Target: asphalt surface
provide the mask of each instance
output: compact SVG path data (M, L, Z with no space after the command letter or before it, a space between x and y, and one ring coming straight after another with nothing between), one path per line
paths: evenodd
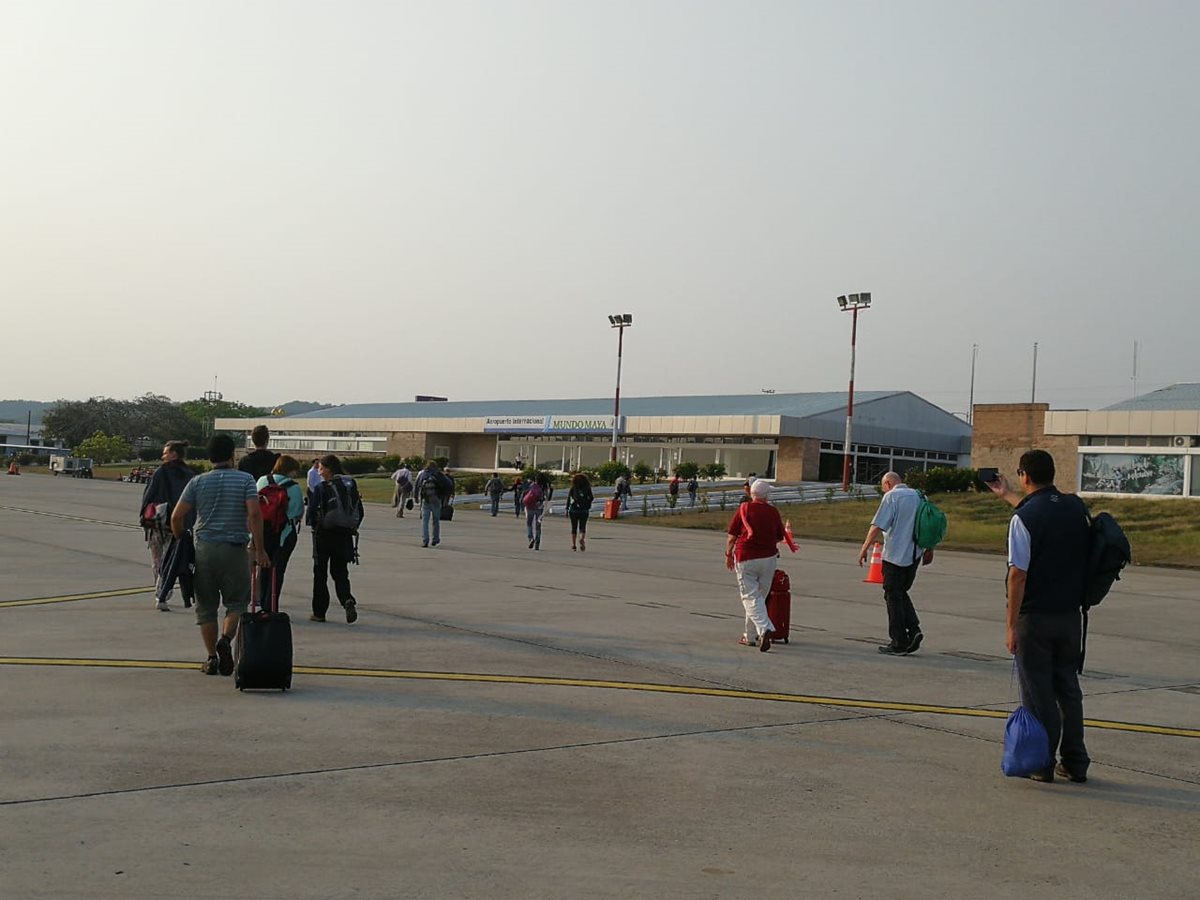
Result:
M135 522L141 485L6 475L0 481L0 889L5 898L678 897L1195 897L1200 865L1200 575L1166 570L1131 570L1093 617L1084 687L1092 770L1086 785L1005 779L998 770L1005 713L1014 705L1010 663L1003 647L1002 558L942 552L913 590L926 638L918 655L887 659L875 651L887 631L880 589L863 583L854 546L809 542L784 562L793 586L793 640L764 653L738 646L742 614L718 534L593 521L587 553L572 552L562 517L548 519L541 552L528 550L522 521L462 509L436 549L421 549L415 519L370 506L353 579L360 621L308 622L311 579L305 534L281 599L293 618L297 670L292 692L237 693L231 679L201 675L199 633L189 612L154 610L148 552Z

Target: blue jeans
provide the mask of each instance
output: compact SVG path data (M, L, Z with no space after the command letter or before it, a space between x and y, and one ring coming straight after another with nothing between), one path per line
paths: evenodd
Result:
M491 515L494 517L498 515L499 508L502 494L491 494Z
M522 493L514 491L514 515L518 517L520 516L522 508Z
M533 542L534 548L540 549L540 543L542 532L543 509L540 505L526 510L527 528L527 539Z
M437 545L440 541L440 519L442 504L438 498L437 500L424 500L422 504L421 516L422 524L422 544L430 544L430 525L432 521L432 544Z

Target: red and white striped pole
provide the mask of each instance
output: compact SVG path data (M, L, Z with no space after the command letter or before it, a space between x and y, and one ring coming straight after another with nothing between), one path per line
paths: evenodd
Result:
M843 481L842 488L844 492L849 490L851 478L852 450L852 427L856 349L857 314L859 308L856 304L852 309L852 325L850 371L844 449Z

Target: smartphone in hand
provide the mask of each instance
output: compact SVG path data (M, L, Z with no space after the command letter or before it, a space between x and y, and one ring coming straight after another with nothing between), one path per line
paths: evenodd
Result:
M990 486L999 480L999 472L998 468L992 467L986 467L977 469L977 476L979 481L986 488L990 490Z

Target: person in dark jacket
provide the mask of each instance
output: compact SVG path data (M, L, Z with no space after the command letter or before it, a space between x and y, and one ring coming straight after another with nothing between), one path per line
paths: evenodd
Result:
M1088 512L1079 496L1060 493L1054 484L1055 468L1052 456L1044 450L1032 450L1022 455L1017 471L1021 492L1011 489L1003 475L988 487L1015 508L1008 535L1006 647L1016 660L1023 704L1046 727L1051 755L1059 759L1058 764L1029 776L1039 782L1052 782L1056 774L1073 782L1085 782L1090 761L1084 741L1083 699L1077 676L1082 650L1082 611L1089 541Z
M572 551L576 550L576 537L578 532L578 551L586 551L586 530L587 522L594 499L593 491L587 476L582 473L578 473L573 476L568 495L567 508L571 529Z
M520 517L523 506L523 496L528 486L522 477L519 474L515 479L511 488L514 496L514 516Z
M337 455L328 454L318 459L322 482L308 504L307 521L313 530L314 578L311 621L325 622L330 600L328 577L332 575L337 596L344 609L347 624L357 621L357 602L351 591L348 567L355 558L355 537L365 513L355 480L345 474ZM344 499L351 508L351 523L340 522L340 513L335 520L335 510L343 505Z
M183 492L185 486L195 473L185 464L187 441L168 441L163 448L161 458L163 463L155 472L143 491L140 510L141 521L151 555L155 582L156 608L160 611L170 611L170 606L166 599L157 599L163 580L164 573L162 567L164 552L171 539L170 517ZM189 519L187 526L190 530L192 523ZM165 596L170 597L170 591Z
M242 458L238 465L239 470L250 474L256 482L263 477L272 473L279 455L267 449L270 436L268 426L260 425L254 428L251 434L252 441L256 449Z

